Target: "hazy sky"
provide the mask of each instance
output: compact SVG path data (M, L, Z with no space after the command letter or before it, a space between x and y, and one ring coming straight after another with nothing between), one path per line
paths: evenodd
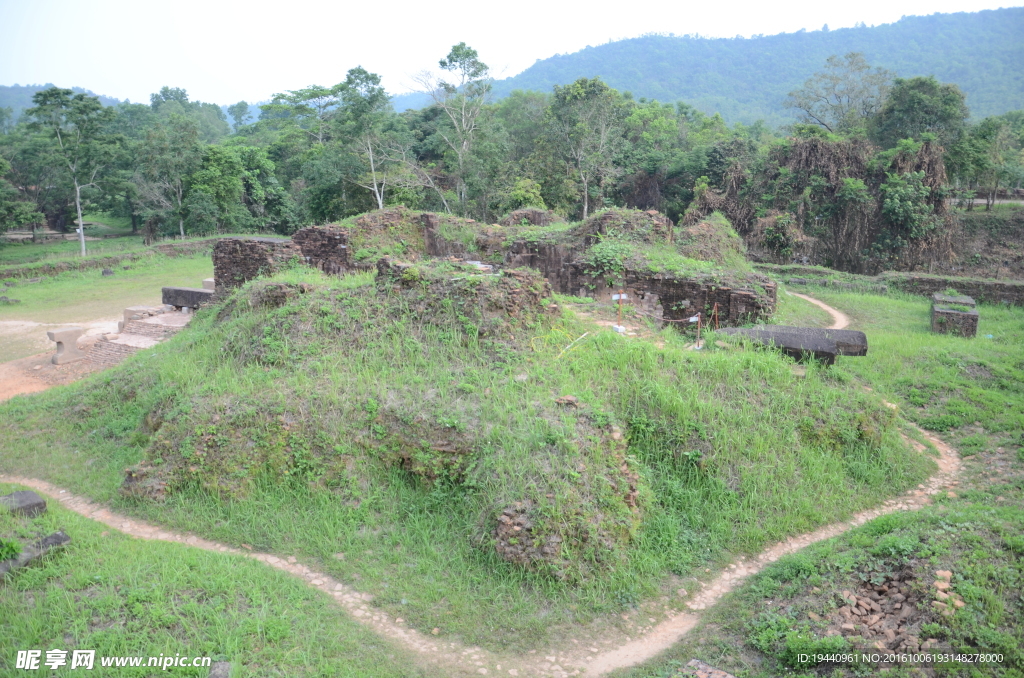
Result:
M871 25L894 22L902 16L989 9L1020 4L982 0L869 0L854 2L735 0L656 2L520 0L513 2L379 0L347 3L299 0L236 3L184 0L156 2L145 0L0 0L0 85L52 82L63 87L80 86L117 98L143 102L163 85L187 88L191 98L228 105L242 99L252 102L268 99L273 93L315 84L330 85L342 81L347 70L358 65L383 76L386 89L394 94L416 88L411 76L436 66L452 45L463 40L476 49L497 78L515 75L539 59L646 33L668 33L726 37L820 29L826 22L832 30L862 22Z

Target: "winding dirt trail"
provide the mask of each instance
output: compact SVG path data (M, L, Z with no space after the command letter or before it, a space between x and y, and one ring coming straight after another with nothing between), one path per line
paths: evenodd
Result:
M330 596L360 623L422 657L426 662L442 667L448 676L498 675L564 678L571 676L602 676L616 669L634 666L653 658L673 645L698 624L702 611L715 604L720 598L768 565L811 544L834 537L877 517L896 511L916 510L931 503L931 496L954 486L961 467L958 453L932 434L918 429L939 452L939 471L924 484L877 507L855 514L852 518L776 544L751 559L740 558L710 582L699 584L700 589L685 603L686 612L668 611L663 621L639 628L636 638L573 641L573 646L512 657L462 645L408 628L402 620L371 606L372 595L360 592L323 573L298 562L296 558L241 550L193 535L183 534L112 512L108 508L41 480L0 474L0 481L24 486L58 500L66 508L129 535L143 539L175 542L206 550L251 558L304 580L309 585ZM795 294L823 308L836 319L832 329L842 329L850 323L847 316L815 299ZM925 447L915 442L914 446L923 452Z
M829 313L833 319L833 324L826 329L844 329L851 323L850 318L845 314L821 301L806 295L799 293L791 292L786 289L786 294L800 298L815 305Z

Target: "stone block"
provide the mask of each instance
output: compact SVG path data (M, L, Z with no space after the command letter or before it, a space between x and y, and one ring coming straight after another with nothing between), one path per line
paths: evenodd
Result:
M977 328L979 317L978 311L973 309L965 310L960 310L934 304L932 305L931 324L932 331L937 333L952 334L964 337L975 337L977 333Z
M199 307L204 304L209 303L214 293L212 290L199 288L165 287L162 290L162 303L177 307L194 309Z
M303 253L298 244L287 238L247 237L227 237L217 241L213 250L214 278L219 289L224 290L232 289L261 276L271 275L294 260L303 261Z
M104 277L113 276L114 274L113 270L109 269L110 268L106 268L102 270L101 275L102 276Z
M144 306L132 306L124 309L123 314L123 322L127 322L133 318L131 317L137 315L141 317L143 313L148 314L150 311L150 307Z
M16 515L23 515L29 517L34 517L46 511L46 501L35 492L27 490L23 490L6 495L0 497L0 505L4 506L12 513Z
M215 290L215 278L208 278L203 280L202 285L203 289L210 290Z
M867 338L863 332L848 330L838 330L818 328L807 328L791 326L766 325L749 328L725 328L718 331L723 334L744 337L761 344L776 346L788 355L797 359L805 359L810 356L831 365L837 355L852 356L863 356L867 354Z
M972 308L976 308L976 302L972 297L964 295L948 295L935 293L931 296L933 304L942 306L957 305L966 306Z
M47 335L49 339L57 344L56 352L52 359L52 364L65 364L86 358L86 353L78 348L77 343L78 338L84 333L84 329L80 327L67 327L62 329L48 331Z
M677 675L681 678L685 677L692 678L736 678L732 675L696 659L691 659L680 671Z
M64 545L71 541L70 537L62 531L53 533L31 545L25 547L19 555L14 558L0 562L0 576L14 570L24 567L33 561L41 557L51 550Z
M213 662L211 666L208 678L230 678L231 670L231 662L221 661L219 662Z

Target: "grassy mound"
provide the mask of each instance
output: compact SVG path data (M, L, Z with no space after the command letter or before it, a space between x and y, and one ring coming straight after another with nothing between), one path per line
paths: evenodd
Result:
M461 634L468 643L521 646L547 637L561 625L630 606L656 593L669 574L683 575L725 557L837 519L920 481L932 464L903 445L894 413L835 370L794 377L789 359L767 352L717 350L695 353L669 331L662 347L603 331L553 307L547 286L537 273L511 270L494 277L454 264L383 264L378 274L331 278L303 268L247 284L217 306L200 311L187 330L119 366L76 385L0 405L1 470L40 476L103 499L115 496L127 466L142 467L164 500L119 499L126 509L227 542L316 559L327 572L375 595L375 603L419 628Z

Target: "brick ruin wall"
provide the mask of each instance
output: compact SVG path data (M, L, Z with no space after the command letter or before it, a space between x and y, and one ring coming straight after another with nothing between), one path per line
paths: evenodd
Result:
M993 304L1002 304L1024 306L1024 281L1003 281L906 274L889 274L881 277L887 285L910 294L930 296L935 293L943 293L948 289L955 289L958 294L972 297L978 301Z
M623 287L634 304L646 315L660 321L680 321L701 311L707 319L717 304L718 320L723 325L738 325L770 317L776 309L776 285L766 276L754 287L733 287L706 281L627 271ZM307 264L331 275L371 269L375 262L353 262L348 234L345 230L328 226L302 228L289 240L266 238L241 238L221 239L214 248L215 279L218 291L236 287L254 278L274 272L283 264L297 257ZM528 267L539 270L558 293L591 297L611 304L611 297L618 289L611 289L599 278L588 275L578 261L587 245L585 241L576 248L560 244L516 242L507 245L502 235L483 228L477 238L477 256L501 256L505 267L511 268ZM464 244L446 240L440 233L440 218L437 214L425 213L420 215L427 257L471 257Z
M214 276L217 292L237 287L258 277L271 274L279 270L290 261L303 258L301 248L290 239L250 237L221 238L215 245L213 252Z
M766 276L759 283L760 290L750 287L733 287L711 282L626 270L621 288L644 315L660 321L681 321L700 312L707 320L717 306L718 322L723 325L738 325L769 318L775 312L777 301L777 285ZM580 252L565 245L535 244L520 241L513 243L505 255L506 265L513 267L527 266L539 270L557 292L568 295L590 297L602 302L612 303L612 295L619 291L619 287L609 288L604 280L587 274L583 266L577 262Z

